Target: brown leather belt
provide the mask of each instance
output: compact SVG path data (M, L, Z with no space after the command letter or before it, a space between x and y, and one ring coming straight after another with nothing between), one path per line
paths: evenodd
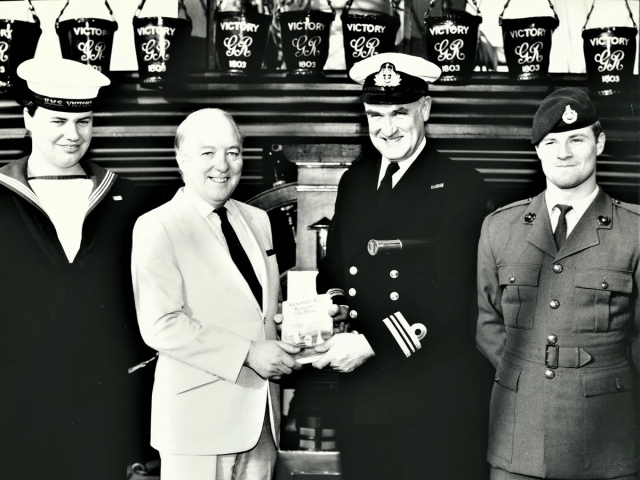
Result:
M583 347L568 346L553 344L542 345L524 343L514 339L507 338L505 351L511 355L524 360L544 365L551 369L559 367L567 368L596 367L605 367L620 364L628 358L628 350L626 345L620 345L601 347L588 347L588 353Z

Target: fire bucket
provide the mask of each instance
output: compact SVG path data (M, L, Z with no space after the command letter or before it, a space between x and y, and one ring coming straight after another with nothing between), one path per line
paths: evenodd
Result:
M105 0L105 5L108 10L112 20L96 18L78 18L59 21L71 1L67 0L56 21L55 27L60 43L62 57L86 64L107 75L109 70L114 34L118 27L117 23L107 0Z
M260 72L266 48L272 16L258 13L242 11L218 11L219 2L215 12L216 24L215 44L218 62L222 71L230 75L245 75Z
M5 91L15 86L17 67L24 61L34 57L38 41L41 34L40 21L36 14L33 6L31 0L27 0L30 12L34 22L30 22L7 19L0 19L0 89Z
M380 53L392 52L394 48L396 35L400 24L400 19L397 13L393 16L379 13L355 14L350 11L354 0L348 1L341 15L346 65L348 71L356 62ZM392 2L395 13L397 8L396 3Z
M585 29L595 5L595 0L588 15L582 32L584 53L590 89L594 93L603 96L633 92L633 72L636 55L636 42L637 28L627 1L625 1L632 22L634 27L614 27Z
M138 17L147 0L142 0L134 16L133 21L136 52L141 86L149 88L162 88L169 79L178 75L182 69L181 53L185 53L184 48L191 34L192 23L184 4L184 0L179 0L179 6L185 13L186 19L169 17Z
M552 34L559 24L559 20L552 3L548 0L554 16L531 17L511 19L502 19L504 13L511 0L507 0L498 21L502 27L504 50L509 72L512 79L518 81L529 81L548 77L549 60L552 43Z
M483 21L476 0L471 0L478 15L472 15L466 12L451 12L438 17L428 17L437 0L431 0L423 21L426 26L426 47L428 60L438 65L443 70L439 82L464 82L471 74L474 68L479 32L479 25Z
M329 43L331 24L335 17L335 10L331 4L330 0L326 0L332 12L316 10L294 11L282 12L278 10L277 17L280 23L284 58L289 75L320 75L329 55Z

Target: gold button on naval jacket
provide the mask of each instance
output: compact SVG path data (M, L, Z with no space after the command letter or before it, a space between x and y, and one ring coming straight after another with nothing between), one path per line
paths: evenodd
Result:
M351 266L349 270L349 273L352 275L356 275L358 271L357 267L353 266Z
M348 292L350 297L351 295L352 297L356 295L356 289L354 288L350 288Z
M552 370L549 369L545 371L545 377L548 379L553 379L555 376L555 372Z
M608 289L609 286L607 282L605 281L603 281L601 285L602 289Z
M392 270L390 273L390 277L393 279L398 278L399 274L400 273L396 270Z
M555 335L549 335L547 338L549 344L553 345L556 344L557 340L557 336Z
M553 271L557 274L561 273L563 270L563 266L560 264L555 264L553 267Z
M390 295L390 299L393 301L395 301L399 299L399 294L396 292L392 292Z
M358 314L356 310L351 310L349 313L350 318L354 319L357 318Z
M558 309L560 305L560 302L557 300L552 300L549 304L552 309Z
M514 283L515 281L515 279L512 275L509 279L509 280L510 283Z

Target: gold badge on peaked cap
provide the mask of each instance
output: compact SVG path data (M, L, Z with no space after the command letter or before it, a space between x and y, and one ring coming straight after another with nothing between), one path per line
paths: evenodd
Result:
M394 87L399 86L402 80L400 76L396 71L395 65L389 62L385 62L387 63L382 64L380 69L378 73L374 76L374 82L376 86L383 87Z
M564 112L562 116L562 120L567 124L573 124L578 119L578 115L576 111L572 109L571 109L570 105L566 105L565 111Z

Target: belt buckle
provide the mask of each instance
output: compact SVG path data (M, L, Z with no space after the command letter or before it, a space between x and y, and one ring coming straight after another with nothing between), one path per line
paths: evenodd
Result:
M556 344L547 344L545 347L545 366L550 369L554 369L558 368L559 364L559 346ZM554 347L556 351L555 361L555 365L550 365L548 361L549 359L549 347Z

